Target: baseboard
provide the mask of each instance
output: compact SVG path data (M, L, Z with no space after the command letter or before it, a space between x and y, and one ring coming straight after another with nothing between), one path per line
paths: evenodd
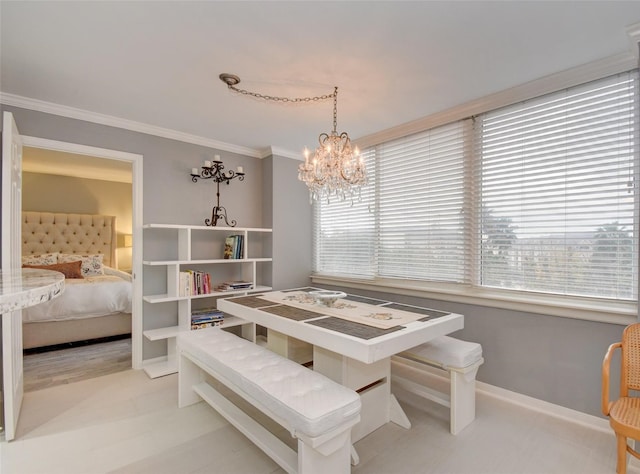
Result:
M588 414L515 392L499 387L482 382L476 380L476 393L495 398L531 410L594 429L600 431L611 433L611 429L607 419ZM403 363L401 359L393 357L392 360L392 365L402 366L403 370L416 373L420 372L422 376L435 377L442 380L449 380L446 372L438 368L426 366L419 371Z

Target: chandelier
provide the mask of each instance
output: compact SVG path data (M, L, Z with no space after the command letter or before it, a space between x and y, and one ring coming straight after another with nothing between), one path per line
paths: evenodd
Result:
M337 102L338 88L335 87L333 95L334 102L333 115L333 129L330 134L321 133L319 137L319 145L316 149L312 158L310 158L308 149L305 149L305 162L299 166L298 179L304 182L310 190L310 200L326 199L328 203L333 196L341 200L360 198L360 190L367 182L366 171L362 157L357 147L352 148L350 138L346 132L337 133Z
M328 134L323 132L319 136L319 144L311 158L308 148L304 151L305 161L299 165L298 174L298 179L307 185L310 195L310 202L317 200L325 200L329 203L332 198L339 200L349 200L360 199L361 187L367 184L367 176L363 159L357 147L352 147L350 138L347 132L337 133L337 105L338 87L334 87L334 93L315 97L292 98L269 96L237 88L240 78L234 75L223 73L219 77L230 89L242 94L269 101L298 103L325 100L333 97L333 130Z

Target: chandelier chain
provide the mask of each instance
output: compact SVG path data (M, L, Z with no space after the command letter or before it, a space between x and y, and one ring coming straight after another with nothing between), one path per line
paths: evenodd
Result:
M292 102L290 103L315 102L335 98L337 94L337 90L332 94L328 94L312 97L300 97L292 98L267 95L242 89L239 88L232 84L228 84L228 88L243 95L251 96L258 99L285 103Z
M322 133L318 136L319 145L311 157L308 149L305 149L305 161L298 166L298 179L306 184L310 193L310 201L325 199L329 202L332 197L341 200L360 200L360 189L368 184L367 175L364 160L357 147L352 148L350 137L346 132L338 134L337 129L337 106L338 86L334 87L334 93L313 97L294 98L274 96L253 92L236 87L240 82L240 78L234 74L223 73L218 77L232 90L242 95L248 96L267 101L286 103L305 103L316 102L333 98L333 130L330 134Z
M337 102L338 88L339 87L335 86L333 96L334 101L333 116L333 132L337 134Z

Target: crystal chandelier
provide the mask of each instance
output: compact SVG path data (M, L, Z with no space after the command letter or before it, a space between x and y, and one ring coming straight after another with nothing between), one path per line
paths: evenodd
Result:
M333 131L329 134L325 133L319 134L319 145L311 158L305 148L305 162L299 166L298 179L306 184L310 193L310 201L326 199L328 203L333 198L340 200L348 200L360 199L361 187L367 184L367 177L364 162L357 147L352 148L350 138L346 132L337 133L337 102L338 88L334 87L334 93L315 97L292 98L271 96L249 91L236 87L240 80L238 76L231 74L223 73L218 77L233 91L267 101L302 103L324 100L332 98L334 102L333 113Z
M342 200L360 198L360 191L362 186L366 185L367 181L366 171L363 160L357 147L352 148L350 138L346 132L337 133L337 102L338 88L335 87L333 97L334 101L333 116L333 129L330 134L322 133L319 137L319 145L311 159L309 155L309 151L305 148L305 162L299 166L298 179L304 182L309 189L311 201L325 199L329 202L332 197Z

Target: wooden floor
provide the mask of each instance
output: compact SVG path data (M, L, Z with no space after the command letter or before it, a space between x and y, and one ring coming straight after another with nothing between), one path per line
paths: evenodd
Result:
M202 474L207 473L246 474L281 473L280 468L204 403L177 409L177 376L173 375L151 380L143 371L128 370L105 376L26 393L16 441L0 443L0 472L8 474L83 474L102 473L135 474ZM602 474L615 472L615 438L608 430L594 429L558 419L502 401L482 392L477 395L477 420L456 437L448 432L447 408L426 402L413 407L411 397L400 400L414 426L409 431L390 423L355 444L362 461L351 472L377 474L460 473ZM640 472L635 465L628 472Z
M73 347L52 351L26 354L23 359L24 367L24 391L28 392L63 384L67 384L102 376L126 370L132 368L131 355L131 337L88 345L84 344Z

